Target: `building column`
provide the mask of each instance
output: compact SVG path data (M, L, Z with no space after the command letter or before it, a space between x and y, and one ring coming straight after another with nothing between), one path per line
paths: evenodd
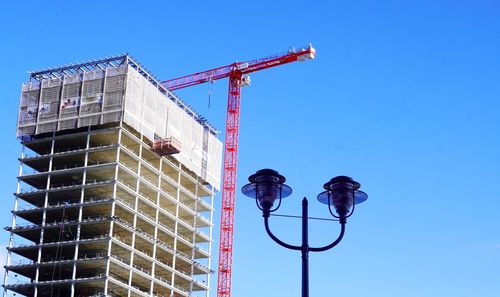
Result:
M213 215L214 211L210 211L210 218L209 223L210 221L209 230L209 238L211 239L208 244L208 252L210 256L208 259L207 265L209 270L211 266L211 261L213 236ZM211 188L210 203L210 205L213 209L214 203L214 196L213 192L214 190L215 189ZM210 287L210 283L211 277L209 272L207 276L207 287L211 288ZM206 297L209 297L210 293L210 290L207 290L206 295Z
M131 268L129 272L128 286L132 288L132 280L134 260L135 250L136 250L135 246L135 242L137 225L138 203L140 192L140 188L141 170L143 159L142 154L143 148L142 141L141 142L139 148L139 159L137 173L136 171L137 176L135 188L136 193L135 198L133 218L133 228L131 246L132 244L132 250L129 264ZM129 288L128 293L128 297L132 296L131 295L131 291ZM140 139L142 140L142 135Z
M35 280L34 297L38 297L38 291L37 284L39 280L39 265L41 262L42 250L42 246L44 242L44 231L46 223L46 216L48 204L49 191L51 187L51 180L50 182L51 177L53 158L54 151L55 145L55 132L53 132L51 140L51 148L49 160L49 164L47 174L47 182L45 192L45 197L44 201L42 219L41 226L41 230L39 243L37 261L37 266L35 276ZM56 248L59 248L60 243L58 243ZM56 255L57 257L57 252Z
M79 203L78 218L78 222L76 236L75 241L76 239L75 250L73 260L72 282L71 287L71 297L74 297L75 293L75 285L77 265L79 250L79 245L81 229L81 223L83 212L83 207L85 191L86 179L88 162L88 158L90 145L90 139L91 131L89 126L86 138L85 154L83 167L84 167L82 179L82 184Z
M156 254L157 244L156 240L158 236L159 214L160 209L161 185L161 178L162 180L161 174L163 162L162 157L160 157L159 162L159 170L157 186L158 187L156 203L155 217L154 236L155 241L153 243L153 251L152 255L153 261L152 265L151 274L152 278L150 288L150 295L153 295L154 289L155 270L156 268Z
M177 271L176 263L177 257L177 253L178 231L179 209L179 204L181 203L180 198L180 184L182 165L179 164L177 168L177 177L176 184L177 182L176 198L175 217L176 219L174 225L174 240L173 249L176 253L173 255L172 268ZM172 272L172 277L171 284L175 289L175 282L176 274ZM174 291L172 291L170 296L173 296Z
M108 245L106 259L106 266L105 275L106 277L104 287L104 296L108 295L109 282L111 255L114 222L116 202L117 186L119 168L119 164L121 148L122 131L123 127L121 122L120 127L118 131L118 144L116 152L116 156L115 163L116 161L113 183L112 205L110 217L111 217L109 230L108 235Z

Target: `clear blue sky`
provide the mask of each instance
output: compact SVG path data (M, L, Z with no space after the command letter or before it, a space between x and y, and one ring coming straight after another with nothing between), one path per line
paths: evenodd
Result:
M282 206L281 213L300 214L300 197L310 196L311 215L327 217L327 210L315 200L324 182L336 175L346 174L360 181L369 198L348 221L345 239L336 249L310 256L311 296L374 297L495 297L500 296L500 135L500 3L493 1L255 1L140 1L37 1L10 1L3 4L0 13L2 70L0 76L2 95L0 149L2 168L0 175L1 207L0 226L9 226L20 146L14 135L21 83L27 79L26 71L120 53L129 52L161 79L167 79L234 62L261 57L310 43L317 48L317 60L295 63L253 74L251 87L243 88L238 188L244 185L248 176L260 168L274 168L286 176L295 193ZM300 296L300 254L277 246L266 236L254 201L240 195L237 200L232 292L234 297L267 296ZM207 108L209 87L205 85L177 92L220 129L224 130L227 81L217 81L212 90L211 109ZM298 243L300 232L298 221L273 217L272 228L285 240ZM311 243L319 245L335 239L338 229L338 224L321 222L311 224ZM213 270L217 262L218 231L215 233ZM0 231L0 242L6 243L8 234ZM218 195L215 230L218 225ZM217 290L214 276L212 293Z

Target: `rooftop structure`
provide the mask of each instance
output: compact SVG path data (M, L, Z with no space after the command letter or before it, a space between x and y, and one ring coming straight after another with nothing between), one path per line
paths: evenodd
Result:
M4 289L4 297L10 292L30 296L209 296L213 198L220 183L222 145L213 126L160 84L148 71L127 54L114 57L34 72L23 86L19 112L17 134L22 144L22 149L12 225L5 229L10 232Z

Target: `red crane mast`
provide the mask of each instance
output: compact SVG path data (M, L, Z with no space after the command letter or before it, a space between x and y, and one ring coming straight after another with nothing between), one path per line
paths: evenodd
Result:
M236 191L236 182L240 113L240 91L242 86L248 85L250 81L247 74L269 68L293 62L314 59L316 50L310 45L309 46L296 49L293 48L286 52L263 58L244 62L237 62L224 66L169 80L163 81L162 84L169 90L175 90L229 77L228 103L227 109L223 176L219 252L217 297L230 297L232 273L232 258L234 231L234 218Z

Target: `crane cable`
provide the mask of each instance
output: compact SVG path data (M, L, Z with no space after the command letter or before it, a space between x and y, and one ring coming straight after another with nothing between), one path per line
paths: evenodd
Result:
M211 106L211 99L212 91L212 87L214 83L214 81L211 77L208 81L209 82L208 97L208 106L209 110Z

